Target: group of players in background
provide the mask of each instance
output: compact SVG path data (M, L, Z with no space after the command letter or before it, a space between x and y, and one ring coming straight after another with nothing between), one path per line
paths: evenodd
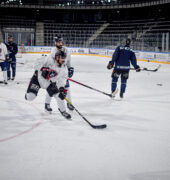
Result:
M18 47L16 43L13 42L13 37L11 36L8 37L8 42L6 43L0 42L0 65L2 72L3 70L3 75L4 81L3 83L7 85L9 80L14 80L16 75L16 59L15 55L16 55L18 51ZM11 70L12 68L12 74L11 72L10 68Z
M71 57L69 52L67 48L63 44L63 39L60 35L54 38L55 46L52 50L49 56L38 59L37 60L34 67L35 71L32 77L25 95L25 100L31 101L35 99L38 94L40 88L45 89L46 91L45 106L45 110L52 113L52 109L50 106L51 98L54 97L57 102L59 112L66 118L70 120L71 116L66 110L65 103L64 99L67 99L67 108L72 111L74 110L71 99L70 90L70 85L68 79L72 77L75 69L71 65ZM107 69L113 69L111 77L112 77L111 90L111 94L113 99L118 91L117 85L118 79L121 76L120 98L123 98L126 90L126 86L128 77L129 77L130 65L131 63L138 73L140 72L140 68L137 64L136 56L132 49L130 48L131 40L127 38L125 45L118 46L115 51L112 57L112 60L108 62ZM6 45L1 42L0 47L0 63L3 73L4 79L4 83L7 84L7 79L10 80L11 76L10 69L10 65L12 69L12 80L16 79L15 78L16 66L16 60L15 55L18 50L17 45L13 42L13 38L9 37Z

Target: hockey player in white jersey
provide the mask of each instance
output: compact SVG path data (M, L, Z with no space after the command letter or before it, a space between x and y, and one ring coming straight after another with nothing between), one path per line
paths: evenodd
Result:
M0 65L1 69L3 72L3 77L4 81L3 82L4 84L8 84L7 81L7 62L6 62L8 59L8 54L6 45L2 42L0 42Z
M54 38L55 42L55 48L53 48L50 54L51 57L54 58L56 52L60 51L61 50L65 51L67 55L65 62L65 64L68 70L68 76L69 78L73 76L74 70L73 66L72 68L71 65L71 57L69 52L67 48L63 46L63 38L60 36L58 36ZM45 109L49 112L53 111L52 110L52 108L50 106L51 99L52 97L51 98L47 92L45 100ZM65 86L66 91L67 89L67 94L66 98L71 102L71 98L70 89L69 81L68 80L64 80L66 81ZM62 111L59 112L66 111L65 105L65 101L64 103L61 99L57 99L59 105L60 103L60 106L62 110ZM69 110L74 110L74 107L68 103L67 102L67 106Z
M65 61L66 57L66 52L65 52L61 50L55 53L55 57L53 58L49 56L45 58L38 59L35 65L35 71L33 77L32 77L28 87L27 92L25 95L25 99L31 101L35 99L37 95L40 88L46 89L47 92L50 97L54 97L57 101L57 103L60 98L62 102L66 96L67 92L65 88L64 89L65 84L65 80L67 77ZM61 113L65 118L69 119L72 117L67 112L63 110L59 103L58 102L59 110Z

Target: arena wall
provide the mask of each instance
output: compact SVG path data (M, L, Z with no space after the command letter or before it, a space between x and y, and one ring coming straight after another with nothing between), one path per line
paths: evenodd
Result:
M157 63L170 64L170 53L162 52L155 52L139 51L135 51L136 56L138 61L155 62ZM74 47L70 47L68 48L71 54L82 55L94 56L107 57L111 58L112 54L114 53L114 49L109 49L91 48L84 48ZM47 54L50 52L53 47L41 46L25 46L25 53L42 53Z

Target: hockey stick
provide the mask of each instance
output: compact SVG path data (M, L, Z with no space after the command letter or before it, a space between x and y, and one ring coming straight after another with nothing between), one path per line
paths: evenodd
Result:
M92 128L97 129L103 129L107 127L107 125L106 124L98 125L94 125L87 120L75 107L70 103L72 102L69 102L67 98L64 98L67 102L68 103L73 106L76 112L89 124Z
M26 63L15 62L9 61L16 64L20 64L24 65ZM0 62L6 62L8 61L2 60L0 60Z
M91 87L81 83L72 79L69 78L67 79L73 82L88 88L101 93L110 97L112 97L112 95L104 92Z
M25 63L16 62L18 63L16 64L20 64L25 65Z
M140 70L142 71L147 71L154 72L158 71L158 70L161 66L162 65L158 65L158 67L152 70L153 69L144 68ZM129 69L131 70L135 70L137 69L131 68Z
M12 63L25 65L25 63L19 62L15 62L9 61Z

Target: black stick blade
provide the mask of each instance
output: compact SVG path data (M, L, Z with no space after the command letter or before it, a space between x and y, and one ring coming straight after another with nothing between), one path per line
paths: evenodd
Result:
M158 71L158 70L161 66L160 64L155 70L154 72Z
M110 94L106 94L111 98L112 98L112 95Z
M107 127L107 125L105 124L101 125L93 125L91 126L95 129L103 129Z

